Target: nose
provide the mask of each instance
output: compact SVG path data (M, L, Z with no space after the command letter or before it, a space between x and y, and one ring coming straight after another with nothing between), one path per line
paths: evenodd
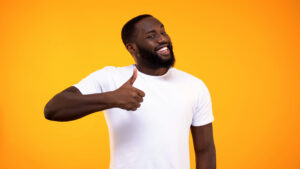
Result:
M168 38L166 36L162 35L161 34L158 38L158 43L164 43L168 42Z

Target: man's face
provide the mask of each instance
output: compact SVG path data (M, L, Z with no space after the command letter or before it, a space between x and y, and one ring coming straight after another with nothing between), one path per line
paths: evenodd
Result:
M166 32L163 26L158 20L153 17L147 17L138 22L135 26L136 30L136 44L138 52L138 56L140 61L144 65L148 67L155 68L159 68L163 67L168 68L172 66L174 66L175 60L174 54L173 51L173 47L170 38Z

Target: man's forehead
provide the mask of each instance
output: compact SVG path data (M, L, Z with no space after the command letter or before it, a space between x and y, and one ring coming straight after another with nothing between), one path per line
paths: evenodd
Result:
M156 27L163 27L163 25L160 21L153 17L149 17L145 18L140 21L135 25L137 30L141 32L142 33L147 33L145 32L150 31L152 30Z

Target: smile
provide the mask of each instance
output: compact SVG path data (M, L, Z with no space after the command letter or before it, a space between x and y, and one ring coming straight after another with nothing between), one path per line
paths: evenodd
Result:
M164 48L159 49L156 53L160 55L169 55L170 53L170 49L169 51L168 47L162 47Z

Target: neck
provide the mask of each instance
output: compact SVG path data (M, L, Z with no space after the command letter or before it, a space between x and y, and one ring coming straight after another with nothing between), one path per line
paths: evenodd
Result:
M152 68L139 64L135 64L136 68L141 72L149 75L155 76L159 76L165 74L168 70L169 68L162 67L160 68Z

